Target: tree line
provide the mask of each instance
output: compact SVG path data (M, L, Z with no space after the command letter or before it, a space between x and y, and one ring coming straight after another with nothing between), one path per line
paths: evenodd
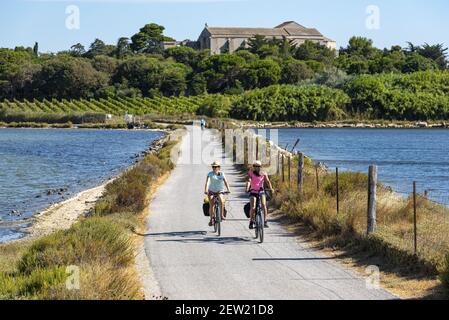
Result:
M173 96L198 95L208 93L241 94L245 91L279 85L323 85L339 89L355 78L387 73L402 74L432 70L448 70L447 49L441 44L419 46L409 43L407 47L394 46L388 50L375 48L371 40L360 37L352 37L347 46L340 49L338 53L322 45L308 41L297 47L286 39L272 39L256 36L248 41L248 45L232 54L226 53L215 55L188 47L175 47L164 50L160 43L175 40L163 34L165 27L152 23L146 25L129 38L121 37L115 45L108 45L98 38L87 48L80 44L73 45L69 50L51 54L39 53L37 42L33 48L0 49L0 99L58 99Z
M205 114L212 117L230 117L240 119L259 121L325 121L351 119L378 119L415 121L416 120L449 120L449 71L421 71L410 74L401 74L363 75L350 79L340 88L333 88L323 85L310 84L300 85L276 85L252 90L239 95L217 95L204 99L196 113Z

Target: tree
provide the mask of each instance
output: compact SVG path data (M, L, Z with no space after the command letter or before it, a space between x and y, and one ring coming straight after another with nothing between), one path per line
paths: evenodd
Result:
M212 93L223 92L228 89L241 87L241 81L245 71L246 65L245 60L239 56L231 54L221 54L219 55L214 55L207 58L200 62L199 69L206 80L208 91Z
M278 63L271 59L261 59L263 60L258 60L252 63L249 68L249 72L253 73L253 79L255 79L255 84L254 82L253 87L259 87L259 88L268 86L279 83L281 76L281 69Z
M38 57L39 53L39 49L38 49L39 47L38 42L35 42L33 49L34 56L37 57Z
M164 96L179 96L184 94L187 88L186 77L188 71L186 70L188 69L185 65L177 63L165 63L162 74L162 79L160 87L160 90Z
M113 79L115 83L126 83L131 87L137 88L146 96L153 95L157 93L161 93L165 95L179 95L183 94L187 87L186 80L187 69L183 65L169 61L161 61L153 57L137 56L125 60L118 66L117 71Z
M61 56L46 60L42 64L42 68L39 73L35 74L33 81L33 86L37 92L36 94L38 98L64 98L69 99L86 98L93 97L96 91L107 85L107 77L102 73L94 69L90 62L82 58L74 58L70 56Z
M121 59L125 57L129 54L131 53L131 49L130 42L129 38L125 37L122 37L118 39L116 47L116 57L119 59Z
M22 84L28 82L26 74L30 74L34 58L32 51L19 49L15 49L13 50L4 48L0 48L0 99L7 98L23 98L22 94L24 90Z
M438 65L441 70L444 70L448 68L448 64L447 55L448 48L445 48L443 44L430 45L426 43L421 47L417 47L417 51L420 55L424 57L432 60Z
M71 45L70 51L69 51L72 56L76 57L80 57L84 55L85 55L86 51L84 46L82 44L78 43L72 46Z
M188 94L191 95L201 95L207 93L207 82L203 74L195 74L191 73L189 76L188 81L189 84L188 89Z
M349 41L348 48L342 48L339 52L347 54L351 56L355 56L362 57L366 59L371 59L380 53L380 50L373 46L373 40L362 37L352 37Z
M438 67L437 63L430 59L424 57L416 52L413 53L408 55L406 58L401 70L404 73L411 73L419 71L431 70L438 69Z
M92 64L95 69L106 74L110 77L114 74L115 74L118 64L118 60L112 57L101 55L98 56L95 56L91 61Z
M192 48L188 47L184 47L180 46L182 47L173 47L166 50L165 51L165 57L172 57L175 61L192 67L193 68L197 65L198 61L197 60L197 51Z
M174 39L163 35L164 27L160 25L154 23L150 23L141 28L138 33L137 33L131 37L131 49L135 52L158 53L162 53L163 50L160 44L164 41L174 41Z
M268 44L266 39L265 36L259 35L255 35L254 37L249 39L247 43L248 47L250 52L257 55L262 46L266 45Z
M331 65L333 62L336 56L335 50L330 49L327 47L318 43L313 42L307 39L304 43L297 47L294 51L294 57L299 60L313 60L321 62L327 65Z
M85 57L92 58L99 55L112 55L115 50L115 46L107 45L101 40L97 38L94 41L90 46L88 51L85 53Z
M293 59L285 60L282 67L282 75L281 82L285 84L298 84L304 80L313 78L315 72L308 66L306 62Z

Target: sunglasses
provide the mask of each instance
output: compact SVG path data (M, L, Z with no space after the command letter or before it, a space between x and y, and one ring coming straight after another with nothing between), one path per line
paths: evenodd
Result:
M220 168L220 166L212 166L213 169L218 168Z

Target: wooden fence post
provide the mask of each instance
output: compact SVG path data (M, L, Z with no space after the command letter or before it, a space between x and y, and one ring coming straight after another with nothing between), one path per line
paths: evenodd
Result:
M280 176L280 153L278 149L277 150L277 156L276 171L276 175L279 176Z
M291 157L289 154L288 159L288 183L290 187L291 184Z
M233 163L236 163L237 161L237 138L234 134L233 136L233 139L232 154Z
M417 255L417 207L416 196L417 198L416 189L416 181L414 181L413 184L413 198L414 216L414 220L413 218L414 224L414 254Z
M298 173L297 180L298 190L299 194L302 194L303 190L303 173L304 161L304 157L303 153L298 153Z
M337 210L337 214L339 214L339 175L338 166L336 169L336 194Z
M281 160L281 164L282 178L282 182L285 182L285 177L284 162L284 154L282 154Z
M222 144L224 147L225 143L225 131L224 127L221 131Z
M318 165L315 166L316 176L316 183L317 193L319 190L319 178Z
M368 206L367 229L367 234L373 233L376 228L376 210L377 192L376 194L377 188L377 166L372 164L369 168L368 185Z
M259 160L260 160L259 157L259 138L260 137L256 136L256 151L255 149L256 153L256 161Z
M244 164L246 168L248 165L248 137L244 137Z

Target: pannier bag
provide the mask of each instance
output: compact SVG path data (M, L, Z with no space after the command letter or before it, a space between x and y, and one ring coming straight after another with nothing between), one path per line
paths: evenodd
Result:
M246 203L248 204L245 204L244 208L244 212L247 218L250 218L250 203Z
M203 203L203 212L204 216L209 216L209 203Z
M204 216L207 216L208 218L209 214L210 205L207 201L207 203L203 203L203 212ZM226 218L227 214L227 210L225 206L224 211L224 215Z

